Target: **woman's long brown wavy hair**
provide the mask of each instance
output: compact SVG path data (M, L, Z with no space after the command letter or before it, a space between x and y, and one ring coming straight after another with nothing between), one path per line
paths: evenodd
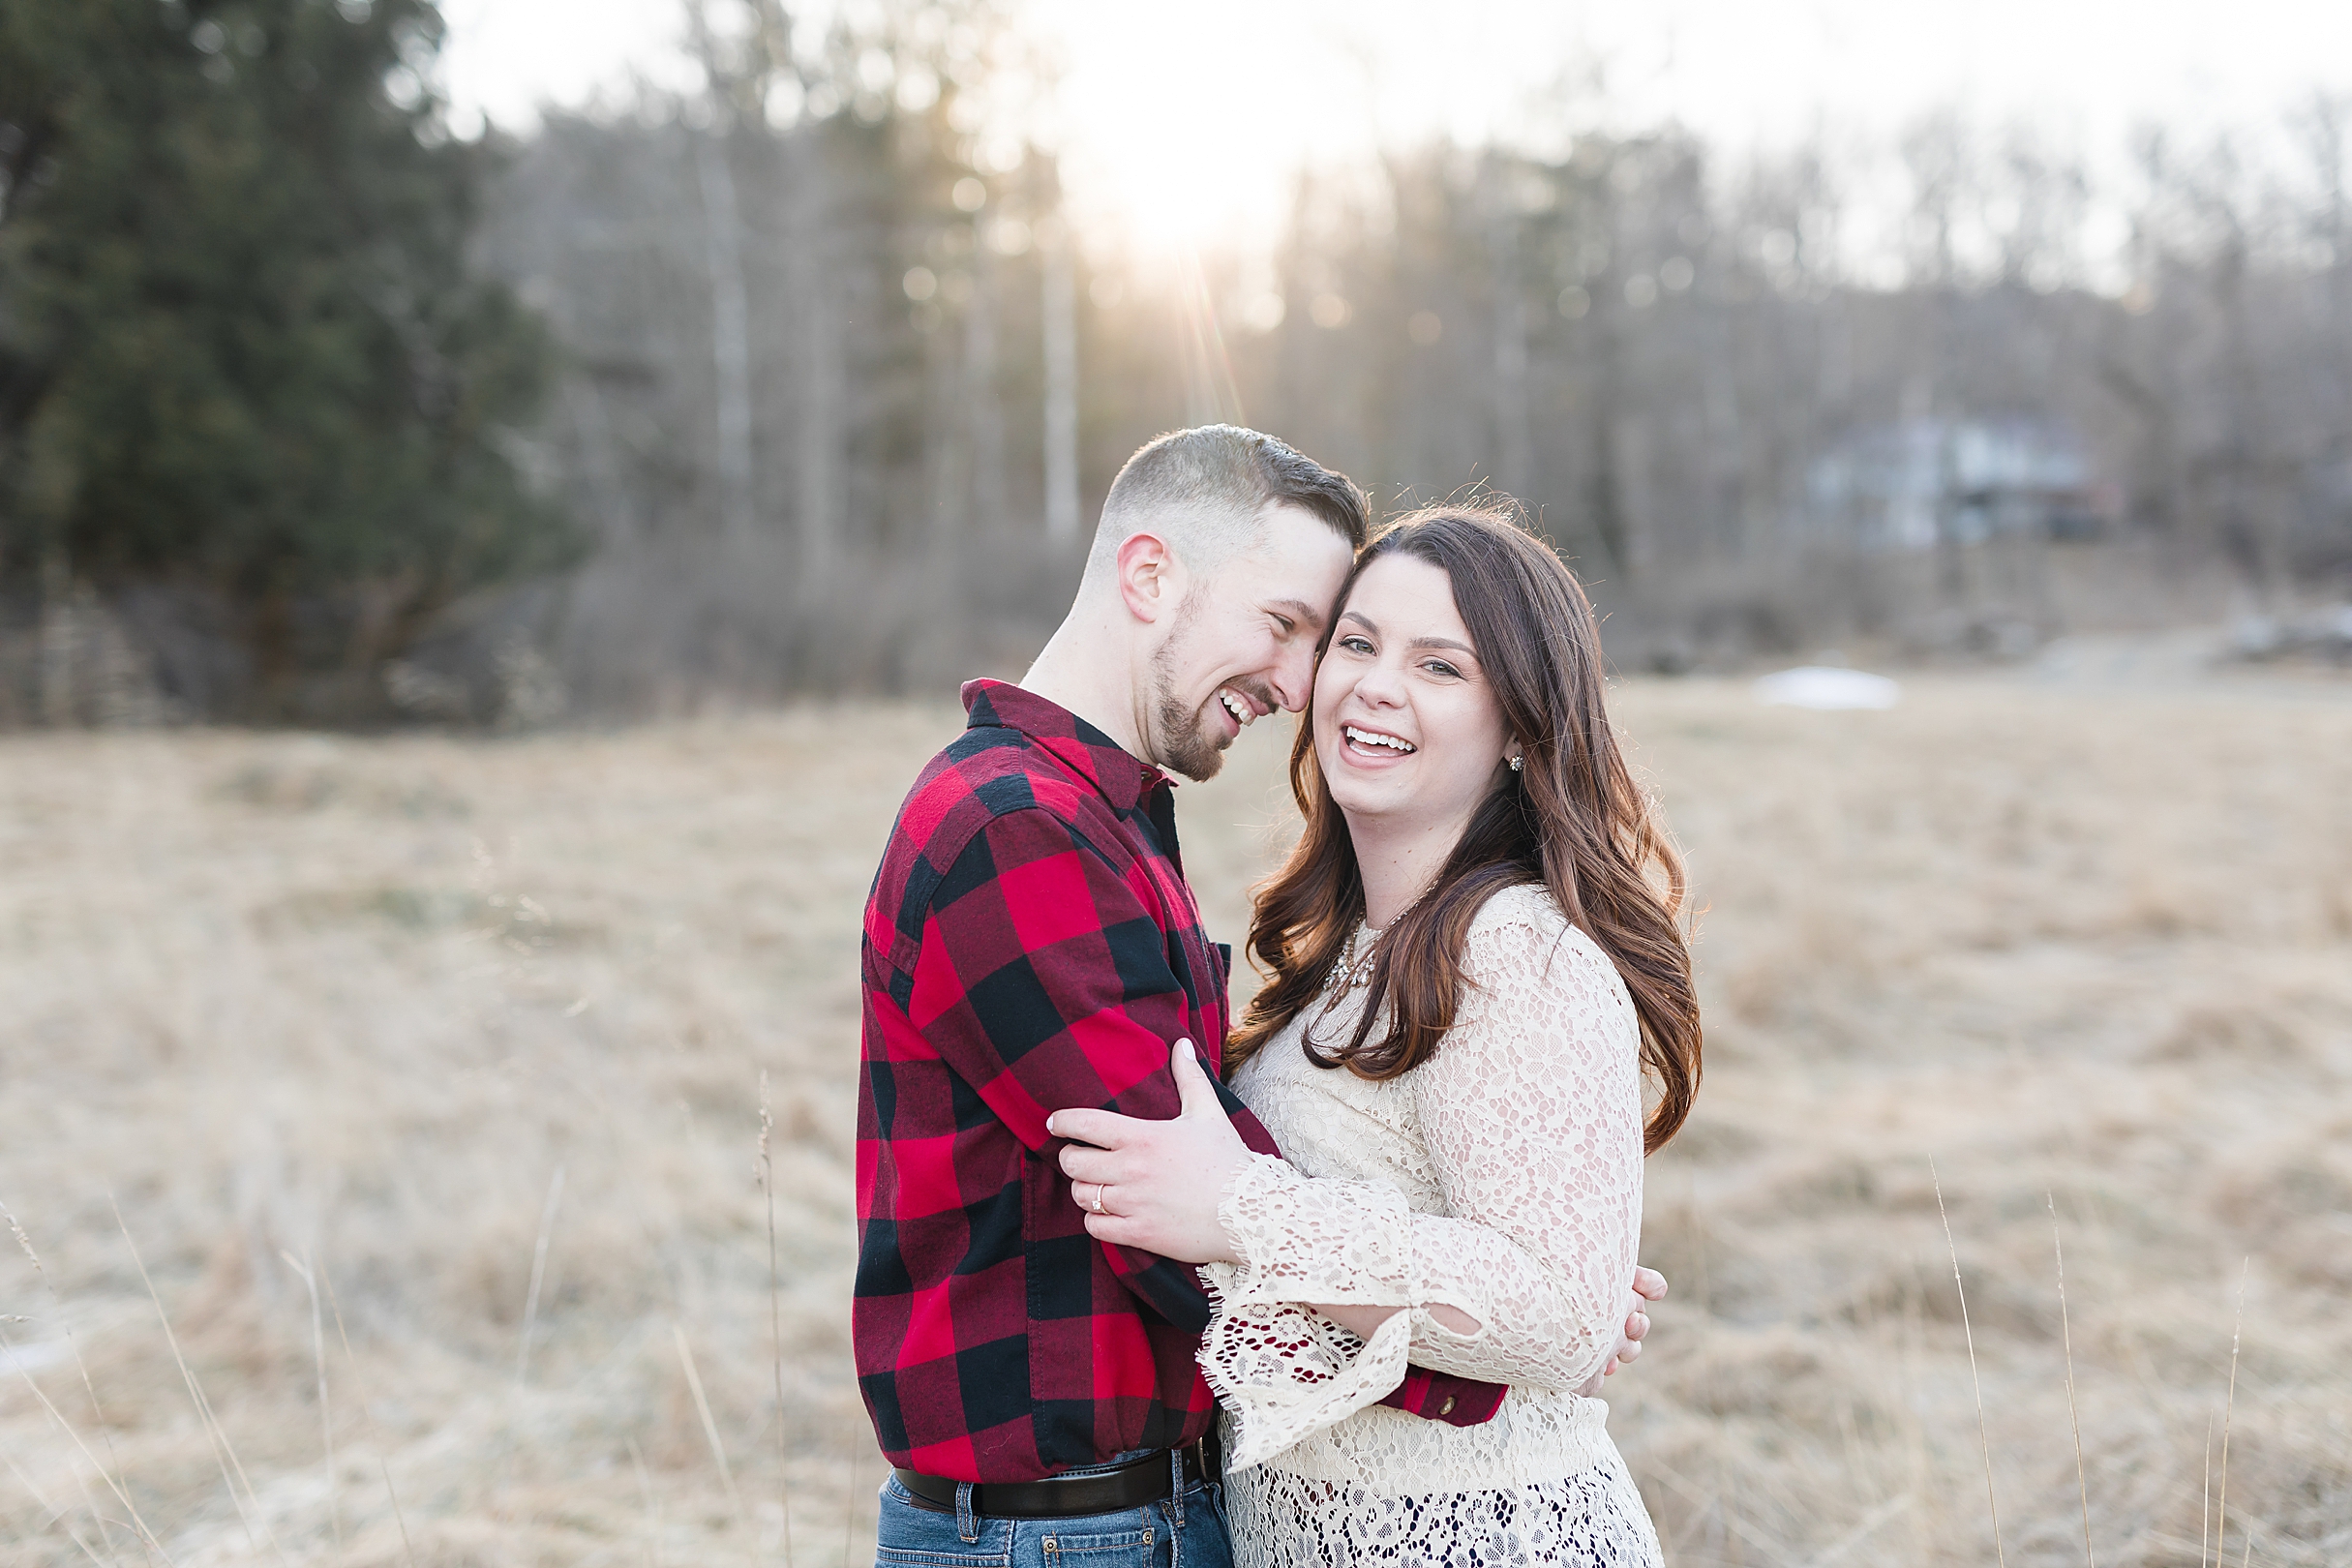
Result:
M1429 891L1381 934L1372 950L1369 996L1351 1040L1327 1056L1312 1039L1303 1043L1311 1061L1375 1080L1394 1078L1433 1056L1454 1021L1462 984L1462 950L1475 915L1492 894L1510 886L1538 883L1613 962L1638 1010L1643 1063L1659 1095L1644 1130L1645 1154L1665 1145L1688 1116L1701 1075L1702 1033L1688 944L1678 921L1687 890L1683 864L1651 801L1637 786L1608 724L1598 626L1585 591L1556 555L1523 527L1508 501L1435 507L1399 519L1371 541L1341 590L1342 606L1368 564L1387 555L1409 556L1444 570L1509 734L1523 746L1524 771L1508 773L1476 812ZM1270 980L1252 1002L1224 1053L1228 1067L1244 1062L1320 997L1365 909L1364 890L1347 826L1318 767L1312 705L1299 723L1289 776L1306 829L1282 867L1258 890L1249 948ZM1372 1038L1385 1001L1388 1029Z

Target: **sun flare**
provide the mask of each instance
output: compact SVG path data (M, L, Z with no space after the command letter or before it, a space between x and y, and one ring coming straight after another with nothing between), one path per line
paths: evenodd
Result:
M1225 0L1202 0L1178 14L1151 8L1045 0L1038 18L1058 40L1068 62L1054 139L1072 200L1108 234L1143 253L1214 249L1268 233L1280 224L1300 170L1360 154L1375 143L1371 80L1315 8L1272 9Z

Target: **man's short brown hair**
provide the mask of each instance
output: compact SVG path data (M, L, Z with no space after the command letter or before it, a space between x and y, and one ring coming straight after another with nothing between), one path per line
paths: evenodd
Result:
M1191 569L1205 573L1256 542L1259 518L1269 504L1293 504L1316 516L1359 550L1367 537L1368 508L1364 493L1344 475L1321 466L1272 436L1221 423L1159 436L1131 457L1111 485L1090 554L1089 573L1106 566L1126 538L1144 526L1170 532L1172 545Z

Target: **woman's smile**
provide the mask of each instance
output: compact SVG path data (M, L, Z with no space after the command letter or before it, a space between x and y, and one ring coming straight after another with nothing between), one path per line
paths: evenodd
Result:
M1394 732L1366 724L1343 721L1341 727L1342 739L1342 755L1349 762L1359 767L1385 768L1401 763L1417 752L1419 748Z

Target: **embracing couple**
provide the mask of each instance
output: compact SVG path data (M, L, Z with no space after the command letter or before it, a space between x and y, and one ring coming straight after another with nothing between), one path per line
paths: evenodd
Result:
M1071 611L1021 682L967 684L968 728L922 770L897 819L865 913L855 1345L862 1393L893 1472L882 1490L878 1560L931 1568L1530 1563L1657 1565L1656 1533L1606 1429L1601 1377L1634 1355L1664 1281L1636 1265L1643 1161L1689 1113L1702 1056L1676 856L1610 732L1594 613L1567 567L1504 510L1443 507L1402 518L1368 540L1365 498L1351 482L1262 434L1218 425L1165 436L1135 454L1112 485ZM1280 709L1301 714L1289 770L1304 832L1256 901L1249 947L1269 978L1237 1024L1227 1018L1229 951L1209 940L1182 870L1169 774L1206 780L1243 729Z

